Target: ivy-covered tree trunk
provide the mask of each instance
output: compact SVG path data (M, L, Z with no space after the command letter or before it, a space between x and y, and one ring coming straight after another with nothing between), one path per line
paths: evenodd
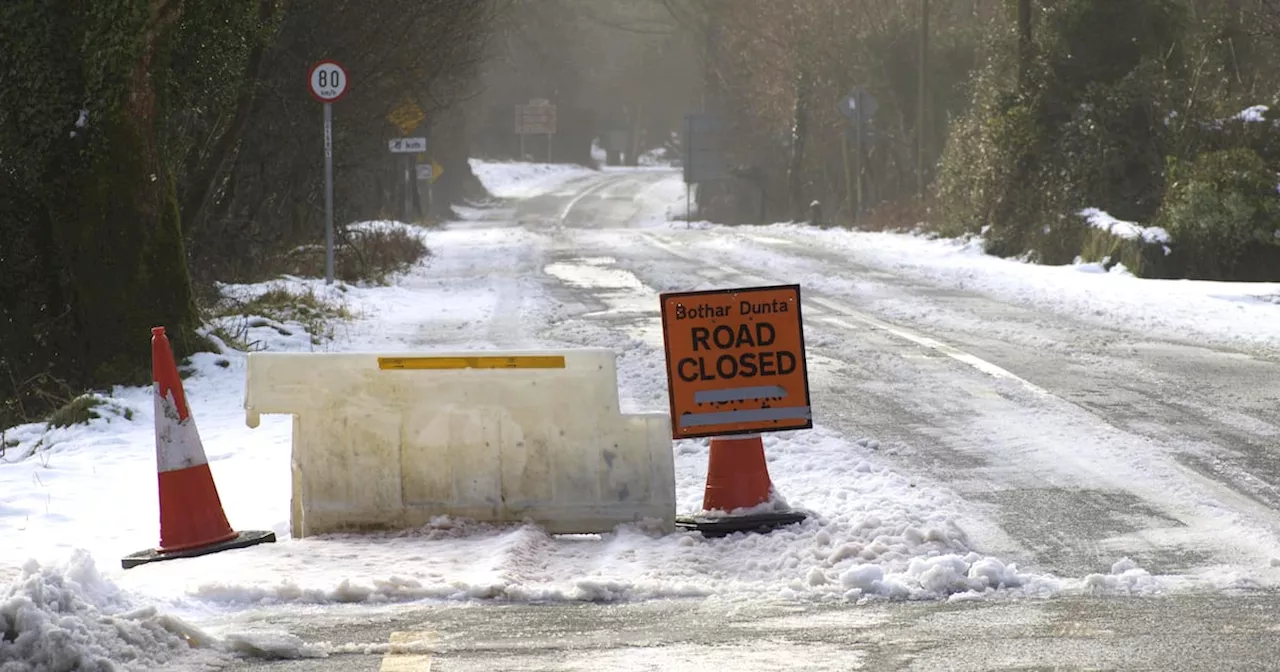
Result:
M149 327L163 324L175 338L180 351L191 351L197 320L180 232L173 174L156 130L161 113L156 82L165 82L168 41L182 15L182 3L174 0L105 0L86 3L73 0L52 0L46 3L8 3L0 10L0 149L0 295L0 423L33 420L85 389L149 380Z
M144 32L120 63L118 104L107 106L107 118L91 122L91 132L101 134L99 149L70 185L66 209L57 208L53 223L72 311L82 376L91 385L146 381L149 373L150 326L165 326L181 352L190 349L198 319L185 258L172 175L162 158L157 136L157 105L151 70L164 32L172 29L181 13L180 0L147 0Z
M1018 52L1018 82L1020 87L1026 87L1029 83L1033 54L1033 25L1032 0L1017 0Z

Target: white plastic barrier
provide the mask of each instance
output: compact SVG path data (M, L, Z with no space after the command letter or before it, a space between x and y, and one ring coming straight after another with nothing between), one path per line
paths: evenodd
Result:
M292 452L292 533L295 538L338 531L410 528L423 525L436 516L448 515L492 522L532 520L553 533L605 532L622 523L654 518L668 531L675 527L674 470L669 416L664 413L622 415L619 408L615 354L603 348L566 351L404 354L336 353L252 353L248 356L245 407L248 426L258 427L260 414L294 414Z

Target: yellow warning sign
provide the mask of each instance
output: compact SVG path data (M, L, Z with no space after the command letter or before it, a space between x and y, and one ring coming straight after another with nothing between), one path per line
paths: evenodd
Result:
M417 177L420 180L425 180L432 184L443 174L444 170L442 166L433 159L428 163L420 163L416 165Z
M403 134L407 134L417 128L426 117L425 112L413 101L407 98L389 113L387 119L401 130Z
M565 369L565 358L561 356L534 356L446 356L424 357L378 357L379 368L383 370L439 370L464 369Z

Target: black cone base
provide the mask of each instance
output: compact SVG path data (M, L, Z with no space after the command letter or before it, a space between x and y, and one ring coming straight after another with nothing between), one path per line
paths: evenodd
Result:
M188 558L206 555L226 550L244 548L264 543L272 543L276 541L275 533L268 531L241 531L235 538L219 543L186 550L162 553L155 549L150 549L131 554L122 558L122 565L124 569L132 568L143 564L180 558Z
M704 537L721 537L737 532L767 533L779 527L800 523L808 517L805 513L796 511L774 512L737 516L710 517L685 515L675 517L676 528L700 532Z

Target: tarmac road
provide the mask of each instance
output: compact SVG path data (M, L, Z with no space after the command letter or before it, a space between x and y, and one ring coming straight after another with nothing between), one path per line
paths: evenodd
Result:
M1110 559L1126 554L1151 572L1175 572L1245 561L1266 563L1267 545L1280 528L1280 464L1273 450L1280 432L1280 353L1260 348L1247 351L1146 335L924 283L782 235L729 234L752 255L740 258L708 231L645 228L650 211L640 198L672 172L603 172L550 195L505 204L475 226L520 226L541 236L544 243L511 262L502 299L508 306L488 329L495 344L520 329L522 294L535 282L572 308L569 320L584 329L546 335L621 333L633 338L658 339L656 292L713 282L726 286L801 282L812 276L859 278L866 284L844 293L805 289L805 328L810 348L815 416L849 437L876 436L894 465L947 483L997 524L970 529L973 546L1037 570L1076 576L1108 570ZM392 613L354 608L255 612L235 626L286 631L309 642L346 644L360 652L307 660L246 662L244 669L307 670L455 670L954 669L1123 669L1180 670L1275 669L1280 595L1250 591L1143 598L1096 598L803 607L769 602L667 601L629 604L459 605L406 606ZM412 655L386 655L391 640L414 642Z
M315 659L247 662L241 669L268 669L278 672L429 670L436 672L473 672L543 670L585 671L816 670L1248 670L1274 669L1280 646L1275 618L1280 601L1273 595L1160 598L1073 598L1038 601L884 604L811 608L771 604L733 605L699 601L663 601L609 605L577 604L408 607L393 616L342 610L300 620L288 614L268 618L273 626L289 622L292 632L310 642L355 643L357 648L394 641L422 643L410 653L360 652Z

